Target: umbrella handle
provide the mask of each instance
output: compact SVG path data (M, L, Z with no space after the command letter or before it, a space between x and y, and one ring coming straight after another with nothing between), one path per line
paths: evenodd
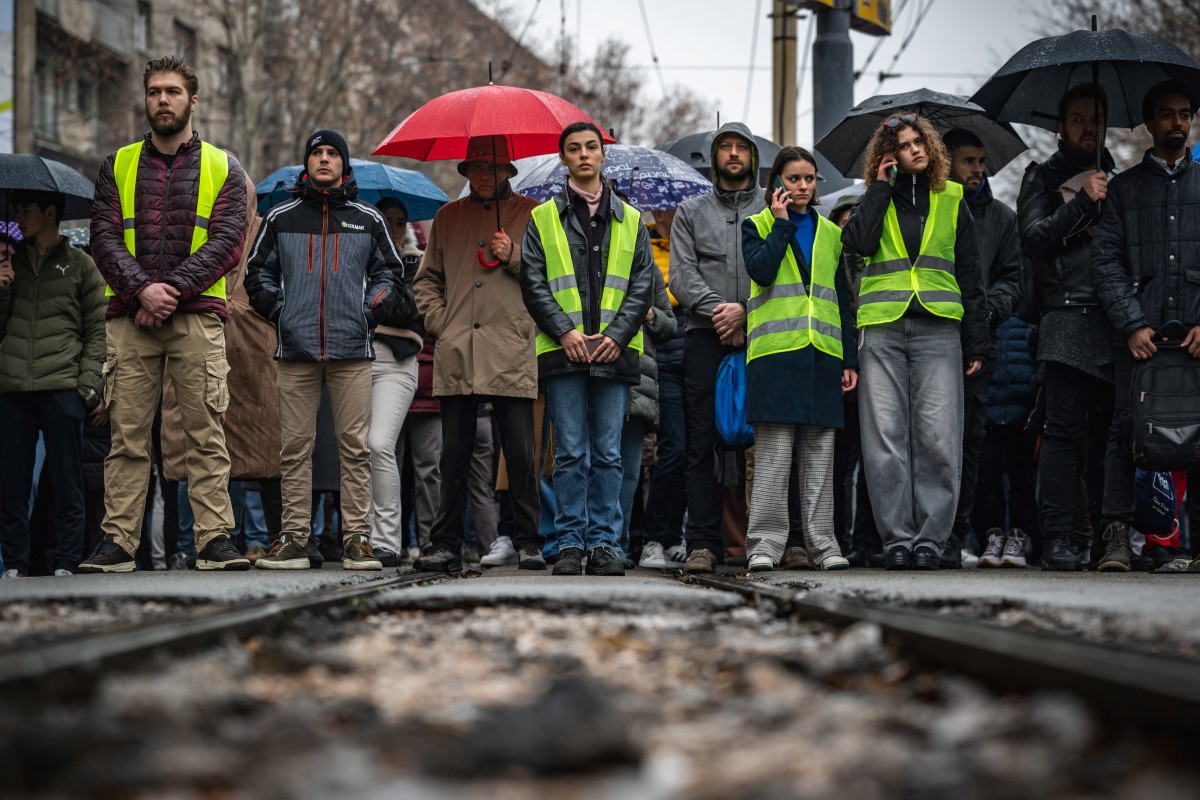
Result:
M500 266L501 262L499 258L495 258L494 260L489 260L485 254L485 247L478 247L477 258L480 265L489 270L495 269ZM497 232L503 232L502 226Z

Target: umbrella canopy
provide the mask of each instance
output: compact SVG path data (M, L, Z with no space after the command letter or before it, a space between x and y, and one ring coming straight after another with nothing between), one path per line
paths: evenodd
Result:
M844 197L850 197L861 198L865 191L865 182L859 181L832 193L819 195L820 204L817 206L817 210L824 216L829 217L832 210L839 200Z
M641 211L669 210L677 207L685 200L712 192L712 182L681 160L665 152L632 145L615 144L606 148L602 172L619 190L627 195L634 206ZM568 177L568 170L555 155L547 155L528 170L520 173L513 183L512 190L541 201L548 199L564 187Z
M76 170L60 162L29 154L0 154L0 205L9 214L9 193L13 190L30 190L62 193L66 198L66 207L63 219L69 220L90 218L92 200L95 192L94 184Z
M499 136L506 140L510 157L514 159L557 152L559 136L564 128L574 122L585 121L592 122L591 118L570 102L549 93L516 87L490 84L485 86L452 92L433 99L407 117L376 148L372 155L402 156L424 161L437 160L457 160L465 157L469 141L474 137ZM601 127L603 143L615 143L614 139Z
M975 134L982 141L987 152L986 162L990 173L995 174L1028 147L1008 123L998 123L988 118L983 108L961 96L924 89L899 94L874 96L855 107L815 147L843 176L860 177L865 169L866 148L872 136L884 120L903 112L914 112L929 121L941 135L954 128L963 128Z
M1029 124L1053 131L1057 128L1058 99L1073 85L1095 80L1104 88L1108 101L1107 126L1132 129L1142 123L1141 103L1148 90L1156 84L1169 79L1179 80L1189 90L1193 98L1200 98L1200 65L1171 42L1154 35L1112 29L1103 31L1083 30L1031 42L1013 56L970 98L997 120Z
M655 149L663 151L675 156L707 176L711 175L712 166L708 140L716 131L706 131L692 134L660 144ZM759 153L759 183L764 185L770 172L770 168L781 146L766 138L755 135L754 137Z
M422 173L361 159L351 158L350 162L358 188L358 198L373 205L386 197L396 199L404 203L411 220L430 219L450 198ZM295 197L293 186L304 168L301 164L281 168L256 185L257 210L261 215L275 205Z

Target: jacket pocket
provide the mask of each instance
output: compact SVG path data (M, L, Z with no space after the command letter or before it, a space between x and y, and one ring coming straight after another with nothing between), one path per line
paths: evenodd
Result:
M106 355L106 359L102 369L103 391L103 399L107 408L112 408L116 400L115 390L116 388L116 376L118 361L116 352L110 349Z
M225 357L221 356L205 360L206 375L205 380L205 402L214 413L223 413L227 410L229 403L229 394L227 377L229 370L228 362Z

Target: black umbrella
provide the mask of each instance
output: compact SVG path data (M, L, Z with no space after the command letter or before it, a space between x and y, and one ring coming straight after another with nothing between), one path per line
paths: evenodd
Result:
M92 200L95 192L94 184L74 169L60 162L29 154L0 154L0 206L6 214L9 208L9 193L15 190L26 190L56 192L66 195L66 207L63 219L71 220L90 218Z
M711 155L709 151L710 138L716 131L710 131L692 134L662 143L654 148L661 151L666 152L679 158L711 179L712 172ZM775 157L781 146L766 138L755 135L754 137L759 153L760 183L764 183Z
M971 98L996 120L1029 124L1053 131L1057 129L1058 102L1068 89L1079 83L1096 82L1103 87L1108 101L1107 126L1132 129L1142 123L1141 103L1148 90L1158 83L1170 79L1178 80L1188 89L1194 102L1200 100L1200 65L1171 42L1156 36L1117 29L1097 31L1094 16L1091 30L1083 30L1035 41L1025 46L1006 62Z
M884 120L903 112L915 113L926 119L942 134L954 128L964 128L979 137L987 151L986 159L990 174L996 173L1028 147L1008 123L998 123L987 117L983 108L961 96L924 89L918 89L907 93L874 96L856 106L815 147L845 176L856 177L861 175L865 167L866 148L872 136Z

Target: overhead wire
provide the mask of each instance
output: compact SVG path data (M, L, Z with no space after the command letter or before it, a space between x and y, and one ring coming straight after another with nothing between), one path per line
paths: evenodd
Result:
M525 36L530 28L536 16L536 14L542 0L536 0L532 10L525 24L522 28L514 43L513 49L508 58L501 65L500 78L504 77L511 67L513 61L520 49Z
M757 0L755 7L750 60L747 72L747 81L742 119L744 120L749 118L754 72L756 68L756 60L759 26L762 7L762 0Z
M854 81L857 82L860 77L866 72L875 56L880 50L883 44L890 37L882 36L878 36L874 45L868 54L863 64L854 74ZM892 19L893 26L900 17L904 9L907 5L907 0L899 0L896 6Z
M936 0L927 0L926 4L920 10L914 24L902 42L899 49L894 55L892 60L887 69L880 72L880 77L876 89L877 93L889 75L893 73L896 64L907 48L912 41L916 33L920 28L923 21Z
M649 22L645 7L644 0L638 0L640 11L652 61L655 66L664 100L668 99L668 93L658 56L656 52Z

